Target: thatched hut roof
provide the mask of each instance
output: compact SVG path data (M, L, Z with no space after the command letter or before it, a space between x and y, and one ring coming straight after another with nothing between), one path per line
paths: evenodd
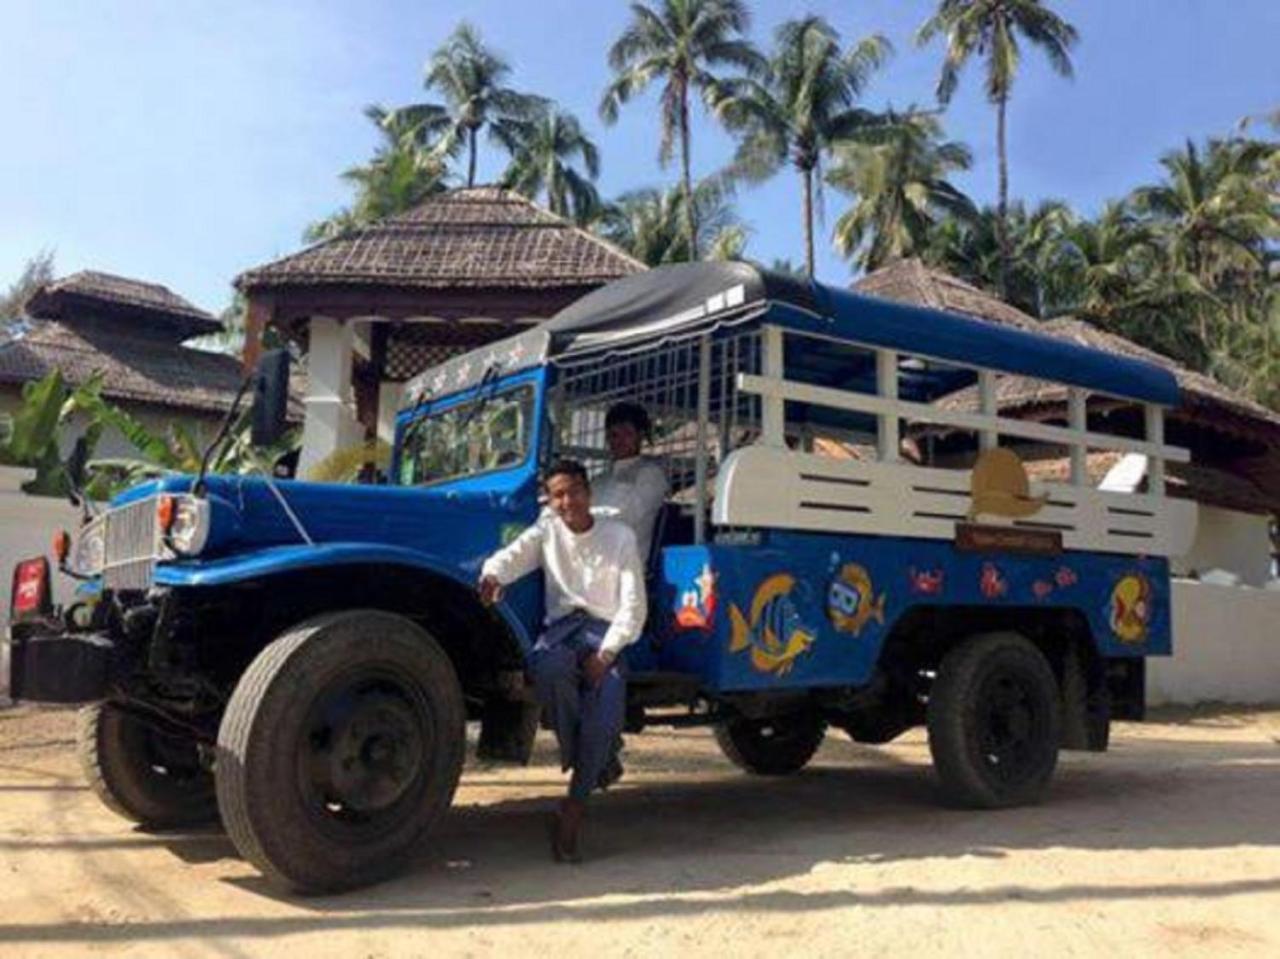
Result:
M1280 445L1280 415L1205 375L1187 368L1168 357L1078 319L1062 317L1046 321L1038 320L961 280L924 265L919 259L900 260L863 278L854 285L860 292L959 312L990 321L1031 329L1103 351L1142 359L1170 370L1178 381L1183 400L1177 415L1196 420L1206 427ZM1066 403L1066 388L1053 382L1005 375L997 381L997 402L1001 413L1032 413L1039 407L1057 408ZM976 387L953 394L942 403L957 408L976 408Z
M367 225L346 236L313 245L297 253L242 273L235 282L241 290L290 285L361 284L434 289L485 288L537 289L593 286L646 269L645 265L603 239L542 208L516 192L490 186L451 190L429 199L411 211Z
M0 384L20 385L41 378L58 368L69 385L82 385L97 373L101 375L102 395L114 401L124 401L209 414L224 413L230 406L242 379L240 363L234 356L197 350L147 337L95 329L83 329L57 322L35 322L29 330L0 345Z
M27 300L24 311L31 317L74 324L86 320L124 320L132 329L139 329L177 341L221 331L224 326L213 316L161 284L146 282L97 271L81 271L41 285Z

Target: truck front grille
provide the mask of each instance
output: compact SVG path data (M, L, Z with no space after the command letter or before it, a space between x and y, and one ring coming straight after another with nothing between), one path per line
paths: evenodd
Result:
M106 515L103 584L104 588L116 590L145 590L153 584L155 559L161 546L156 525L156 501L152 497L111 510Z

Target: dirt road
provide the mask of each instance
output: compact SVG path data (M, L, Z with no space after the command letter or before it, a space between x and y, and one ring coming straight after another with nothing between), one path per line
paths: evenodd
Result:
M279 895L263 884L218 831L158 836L136 830L101 807L83 785L73 762L70 714L11 707L0 718L0 956L272 956L292 959L511 954L538 956L700 954L840 956L1280 956L1280 712L1202 714L1144 726L1119 725L1109 755L1065 754L1051 799L1037 808L980 814L939 808L923 736L913 735L887 748L864 748L832 735L810 770L788 780L751 780L728 766L704 731L656 732L629 738L625 783L601 802L592 823L590 862L577 867L552 865L543 846L542 817L563 787L545 742L529 769L469 769L447 824L407 875L376 888L339 897L302 900Z

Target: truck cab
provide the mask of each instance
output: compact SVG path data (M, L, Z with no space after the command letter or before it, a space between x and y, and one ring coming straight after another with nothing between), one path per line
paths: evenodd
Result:
M461 772L468 719L481 723L479 749L490 758L527 761L538 719L524 664L543 622L541 577L526 576L489 609L474 592L481 562L539 516L539 470L556 457L577 458L595 475L609 468L603 420L615 401L641 403L656 425L647 453L665 469L668 494L649 547L650 613L643 638L629 648L628 727L709 725L728 758L753 775L798 772L833 729L864 743L885 743L913 726L926 725L937 776L951 800L988 809L1038 800L1048 788L1060 748L1105 750L1111 717L1141 717L1144 657L1171 653L1168 557L1187 550L1195 530L1195 505L1165 497L1163 464L1188 457L1163 439L1163 410L1179 401L1175 381L1161 368L1040 335L763 272L743 263L667 267L611 283L538 326L428 370L408 385L387 484L351 486L235 477L167 477L128 491L78 531L66 563L94 585L92 598L54 607L34 561L16 572L11 687L16 699L83 703L81 753L91 785L113 809L154 827L221 817L237 849L270 878L290 888L325 891L370 882L395 870L447 810ZM1065 398L1064 413L1036 420L1001 417L997 401L1005 378L1033 378ZM1089 449L1121 451L1139 465L1130 493L1091 488L1083 464ZM1069 483L1035 483L1027 466L1054 455L1070 458Z

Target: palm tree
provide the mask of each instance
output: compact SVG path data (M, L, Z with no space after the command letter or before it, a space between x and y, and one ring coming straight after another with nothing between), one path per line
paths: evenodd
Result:
M681 156L681 184L685 198L691 197L689 97L691 89L699 92L708 108L717 113L736 91L742 79L716 77L712 69L728 65L750 76L762 74L765 60L744 37L751 20L746 5L739 0L654 0L631 3L632 19L610 49L607 59L616 76L604 92L599 108L601 117L609 124L615 123L620 107L656 80L662 80L659 155L661 164L669 162L677 139ZM698 257L697 201L684 203L686 248L692 260Z
M495 131L495 135L513 157L503 176L503 184L531 198L544 194L548 208L558 215L571 218L580 223L592 218L601 203L593 181L599 176L600 160L598 148L587 136L576 118L565 112L550 110L537 119L519 122ZM586 170L585 176L572 166L575 156Z
M801 175L806 272L811 278L814 273L813 217L815 172L820 190L822 179L822 159L835 142L876 121L875 115L855 106L873 73L881 67L893 50L888 40L879 34L867 37L842 52L839 35L823 18L813 15L781 24L775 32L775 47L764 83L748 85L743 95L725 104L724 111L730 124L744 131L733 168L749 179L761 180L773 175L788 159Z
M693 260L685 227L689 219L685 210L685 195L682 188L662 190L646 188L628 192L604 208L595 226L596 232L650 266ZM695 219L698 224L697 248L706 251L710 259L736 259L741 257L748 234L734 212L730 200L732 193L731 185L726 179L712 177L701 182L693 188Z
M464 151L468 154L466 186L475 185L479 131L487 126L491 139L501 143L510 138L517 123L533 119L546 109L547 101L543 98L521 93L502 84L512 70L506 60L486 48L474 27L464 21L431 56L426 66L424 88L441 92L445 104L421 103L400 108L388 116L388 122L412 130L418 144L431 147L437 157L455 159Z
M833 237L837 250L869 272L894 259L916 255L928 244L931 230L944 216L963 221L972 218L976 212L971 200L947 179L948 174L969 169L972 154L962 143L942 140L942 127L934 116L912 111L900 115L890 111L879 126L865 129L858 140L836 145L835 163L827 178L832 185L856 198L854 205L838 219Z
M1204 152L1189 140L1183 149L1165 154L1160 161L1167 175L1164 183L1140 188L1133 193L1133 204L1164 233L1175 261L1207 284L1219 282L1228 270L1260 267L1266 257L1265 241L1280 238L1280 200L1267 183L1265 174L1277 153L1276 145L1250 140L1229 141L1211 140Z
M395 113L376 104L365 108L365 115L381 130L383 142L368 163L350 168L341 177L355 188L356 197L351 206L307 227L303 239L313 242L337 238L376 220L407 211L447 187L447 174L443 159L418 143L417 129Z
M985 58L987 71L986 90L989 100L997 107L998 199L996 223L1001 252L1000 291L1004 290L1011 261L1007 232L1008 184L1006 137L1006 109L1020 57L1019 36L1044 51L1054 71L1069 78L1073 71L1068 51L1078 38L1075 28L1037 0L939 0L938 10L918 29L917 43L923 47L940 34L946 34L947 47L937 87L938 99L946 105L957 87L960 71L974 54Z
M1058 278L1071 258L1066 234L1075 220L1073 212L1061 201L1047 200L1028 210L1019 200L1011 203L1003 221L996 210L986 206L969 219L945 218L932 228L921 254L926 261L980 288L990 291L1032 317L1054 316L1058 310L1055 300ZM1010 267L1004 271L1001 234L1010 253Z

